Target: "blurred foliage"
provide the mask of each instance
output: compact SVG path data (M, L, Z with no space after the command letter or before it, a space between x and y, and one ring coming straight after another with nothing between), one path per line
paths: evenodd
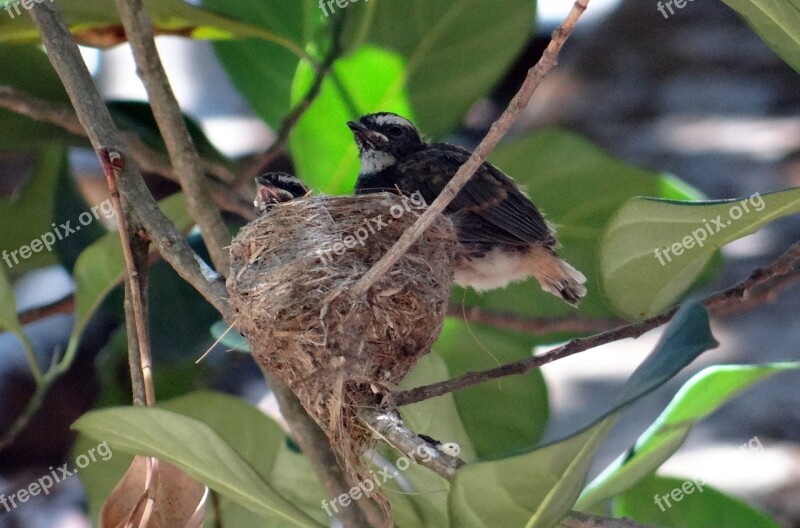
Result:
M307 96L329 54L335 53L320 92L290 134L288 149L295 171L316 190L332 194L350 193L358 171L357 151L345 122L372 111L395 111L413 119L427 136L439 140L456 132L471 107L487 96L532 36L535 5L531 0L506 0L501 6L480 0L375 0L353 3L325 14L313 0L204 0L199 8L174 0L145 0L158 32L213 39L214 50L232 83L265 123L275 130ZM539 370L487 383L401 409L404 419L414 430L460 444L467 464L450 483L416 465L402 473L409 487L387 483L397 526L549 526L575 506L599 508L611 500L615 513L666 526L704 526L715 523L698 512L729 512L730 526L773 526L769 520L742 503L709 489L663 513L653 510L653 493L664 494L681 483L653 473L681 445L691 427L746 387L775 372L797 367L793 364L715 367L693 377L626 455L585 488L586 471L600 442L625 408L675 375L702 351L715 345L704 309L691 303L677 314L658 346L628 381L618 401L599 419L564 439L540 446L549 415L548 388ZM226 526L255 526L269 518L272 526L322 526L329 522L320 505L324 495L307 462L272 419L238 398L193 390L206 384L209 367L192 363L227 327L208 304L161 261L151 267L151 325L158 396L181 395L156 410L116 407L90 412L75 425L82 433L75 452L83 452L96 441L109 441L115 458L81 470L94 513L135 454L162 456L212 488L221 496L220 516ZM733 202L700 202L703 195L673 176L637 168L616 159L575 134L559 130L543 130L500 144L490 160L520 182L557 228L564 257L587 275L589 292L578 313L583 316L639 319L675 305L719 268L719 248L780 217L800 211L798 189L763 195L764 205L663 267L653 252L681 242L713 217L728 215ZM0 327L24 340L40 392L73 362L83 330L101 305L115 301L117 316L124 263L118 236L96 221L56 244L56 251L39 251L0 272ZM0 250L14 252L98 204L86 204L69 177L66 150L89 142L52 126L0 109L0 151L26 157L29 168L12 194L0 200L1 217L11 219L0 231ZM27 271L58 263L71 271L75 284L75 326L64 354L48 370L33 366L34 354L17 319L12 282ZM402 383L407 389L530 357L532 348L574 336L566 333L535 337L449 319L433 350ZM0 82L57 104L69 101L43 53L28 16L11 18L0 12L0 42L25 45L0 44ZM800 65L798 0L727 0L792 67ZM571 309L529 282L482 295L457 289L452 300L465 306L532 317L560 317ZM118 22L111 0L59 0L59 5L80 41L101 47L119 40ZM109 106L118 125L161 153L165 149L147 104L116 100ZM126 367L124 334L120 331L103 354L104 405L128 401L119 381ZM183 233L193 228L180 194L162 200L160 207ZM199 126L187 120L192 138L205 159L234 168L204 136ZM247 350L234 331L221 340L225 346ZM391 461L398 455L383 447L379 451ZM197 235L189 236L202 255Z

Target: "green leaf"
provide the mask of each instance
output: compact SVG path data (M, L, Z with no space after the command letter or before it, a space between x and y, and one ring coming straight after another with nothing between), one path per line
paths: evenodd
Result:
M550 222L555 225L562 248L557 252L566 260L586 275L588 294L581 302L579 313L586 316L603 317L612 315L600 294L597 264L603 228L617 209L630 198L637 195L667 196L697 199L698 193L687 186L679 187L672 176L664 176L621 162L579 136L559 130L547 130L499 145L491 158L492 162L520 183ZM452 300L461 304L463 296L467 306L474 306L495 312L508 312L531 317L549 317L574 313L562 300L542 291L533 278L505 289L478 294L470 290L457 290ZM545 343L567 336L550 336Z
M282 119L290 110L290 91L299 60L299 55L276 43L261 39L215 41L213 45L216 54L233 84L250 105L256 114L272 127L277 129ZM256 25L269 32L278 34L302 49L307 41L305 26L309 18L316 14L313 10L320 9L310 0L239 0L232 2L225 0L204 0L203 5L227 16Z
M99 440L106 441L114 450L132 454L157 457L175 465L191 476L211 487L221 494L265 517L282 520L293 526L323 526L300 510L272 487L218 434L206 424L174 412L156 408L124 407L90 412L76 421L73 427L85 434Z
M602 417L584 429L565 439L528 452L496 461L470 464L458 470L453 480L449 502L451 518L455 526L495 525L537 527L552 527L569 511L580 493L592 456L608 431L616 421L620 411L667 381L704 351L717 345L710 331L707 312L701 305L694 303L686 306L677 313L654 350L627 381L616 404Z
M712 413L743 390L775 373L800 368L800 363L780 363L764 365L727 365L708 368L695 375L682 387L659 417L639 438L633 448L613 463L586 487L575 508L585 510L623 491L654 471L681 446L694 424Z
M205 423L236 451L258 474L278 491L313 517L324 522L327 518L320 507L321 500L326 496L304 455L296 453L287 447L286 436L276 423L257 408L240 398L214 392L198 391L158 404L162 408ZM88 493L91 516L95 519L105 498L128 467L132 457L124 453L115 453L114 457L102 465L91 465L81 471L81 478ZM262 518L225 497L220 498L224 526L256 526L264 523ZM79 454L85 452L97 442L81 434L72 453Z
M484 460L496 459L509 454L534 447L540 440L547 422L549 410L546 384L539 369L520 375L487 382L452 394L460 418L479 459ZM470 372L481 371L527 358L533 353L530 336L476 325L468 326L454 319L448 319L433 349L445 360L449 373L448 378L454 378ZM463 459L470 460L466 453Z
M686 479L651 476L615 500L613 509L615 517L630 517L639 522L672 528L706 528L712 526L723 526L727 528L778 528L778 524L759 511L740 500L726 495L706 485L698 479ZM675 495L681 499L677 502L670 494L675 490ZM657 494L660 498L661 506L656 503Z
M61 146L51 146L40 150L36 158L32 176L22 189L9 198L0 200L0 217L8 219L14 225L0 231L0 250L7 250L7 255L3 253L3 265L9 266L10 273L15 275L31 269L55 264L58 260L52 250L57 239L56 229L52 225L54 218L53 212L58 174L66 160L66 148ZM40 248L38 252L33 251L36 247ZM48 240L47 246L42 237Z
M402 57L379 49L363 47L353 56L339 60L333 65L333 74L341 81L338 85L331 76L327 77L317 98L292 131L289 145L298 175L313 187L329 194L351 193L359 170L358 152L351 132L346 125L347 120L355 119L361 114L382 110L391 111L410 116L410 109L404 87L404 67ZM300 64L292 90L292 100L294 104L304 97L314 78L314 72L308 64L304 62Z
M756 194L744 199L707 202L684 203L646 198L633 198L618 210L602 235L599 265L603 290L612 307L620 314L631 319L642 319L662 311L677 301L696 280L717 249L732 241L753 233L775 219L800 212L800 188L762 195Z
M772 50L797 71L800 72L800 2L796 0L723 0L728 6L737 11L739 15L743 18Z
M438 138L452 131L464 118L471 106L490 91L521 51L533 31L535 2L528 0L505 0L499 9L497 4L480 0L394 0L387 1L351 3L346 9L353 19L345 34L346 46L352 48L360 43L373 44L400 54L406 63L405 83L417 124L425 133Z
M271 32L247 23L234 20L194 6L180 0L144 0L144 5L158 34L170 34L201 39L228 39L236 37L256 37L276 42L291 49L299 55L303 55L302 50L281 34ZM81 43L103 47L120 43L120 22L113 0L59 0L58 7L66 23ZM39 35L31 19L20 2L14 0L0 1L5 10L0 20L0 41L18 44L39 43Z
M211 326L210 331L211 335L221 344L230 348L230 349L249 354L250 350L249 344L244 336L243 336L234 328L233 328L224 321L217 321Z

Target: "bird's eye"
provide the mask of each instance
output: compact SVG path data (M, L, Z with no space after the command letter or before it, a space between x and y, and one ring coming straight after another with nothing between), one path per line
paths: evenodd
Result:
M388 129L389 136L398 137L402 136L404 131L401 127L397 126L393 126Z

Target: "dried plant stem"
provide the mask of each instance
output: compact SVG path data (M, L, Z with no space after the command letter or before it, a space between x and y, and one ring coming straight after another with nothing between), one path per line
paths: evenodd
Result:
M382 275L386 273L445 209L488 157L494 148L513 124L522 110L526 107L531 97L549 71L556 65L559 52L570 35L576 23L587 7L589 0L576 0L566 19L552 35L552 39L538 62L529 70L521 87L501 116L493 123L489 131L469 158L459 169L444 189L415 224L406 231L389 251L353 286L352 294L356 296L364 295L367 291Z

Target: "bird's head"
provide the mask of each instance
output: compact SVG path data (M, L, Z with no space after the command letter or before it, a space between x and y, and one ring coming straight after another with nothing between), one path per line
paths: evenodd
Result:
M397 160L423 149L425 145L416 127L407 119L392 113L382 112L363 116L357 121L352 121L347 123L354 135L360 155L362 173L376 173L394 164Z
M257 214L264 212L271 206L275 204L289 201L296 198L300 198L306 195L310 192L309 188L300 180L294 176L284 172L268 172L255 178L257 191L254 203Z

